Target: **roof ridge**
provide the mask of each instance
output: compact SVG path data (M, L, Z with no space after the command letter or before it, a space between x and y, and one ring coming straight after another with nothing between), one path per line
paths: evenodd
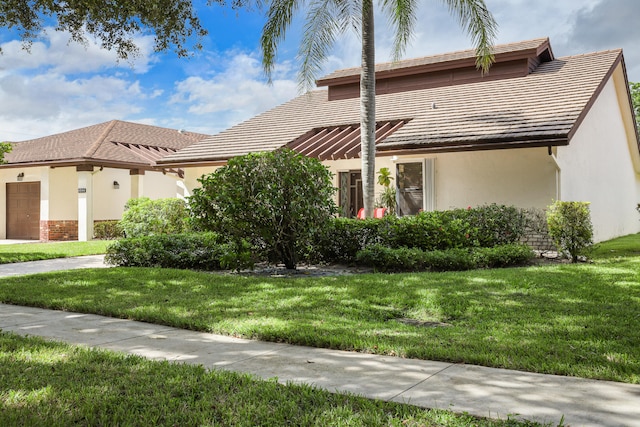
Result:
M612 49L608 49L597 51L579 54L569 55L556 58L556 59L560 60L567 59L584 57L604 54L611 53L620 53L624 50L621 48L614 48Z
M91 158L96 152L100 146L104 141L108 135L115 126L119 120L111 120L108 124L105 130L103 131L95 142L94 141L85 154L85 158Z
M432 58L453 56L463 54L468 54L475 53L475 48L468 48L451 51L413 57L394 61L376 62L375 68L392 67L402 68L401 64L419 60L423 60L427 58ZM493 51L509 46L514 46L536 42L539 44L550 43L549 37L540 37L514 42L497 44L493 46ZM332 72L318 79L319 80L323 80L337 73L343 74L349 72L354 72L362 67L360 66L355 66L335 70Z

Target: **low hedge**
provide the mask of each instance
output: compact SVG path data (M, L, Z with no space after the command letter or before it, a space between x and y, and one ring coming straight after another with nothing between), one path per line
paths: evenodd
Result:
M111 265L127 267L135 266L140 267L156 267L186 269L205 270L209 271L222 269L224 264L223 260L229 255L230 249L228 244L221 243L219 236L215 233L190 233L186 234L162 235L148 236L124 239L115 242L107 247L105 262Z
M415 248L391 248L377 244L357 252L356 263L359 265L372 267L381 272L412 271L456 271L480 268L492 268L514 266L524 264L534 258L534 253L527 245L519 244L509 244L486 248L455 248L444 250L425 251Z
M525 234L526 217L524 211L512 206L492 204L473 208L442 211L422 212L416 215L397 218L392 216L376 219L361 220L344 218L335 218L315 236L309 255L310 261L337 262L354 262L358 252L376 244L393 249L414 248L429 252L461 248L493 247L518 242Z
M124 237L124 231L118 220L108 220L94 223L94 238L99 239L106 240L119 239Z

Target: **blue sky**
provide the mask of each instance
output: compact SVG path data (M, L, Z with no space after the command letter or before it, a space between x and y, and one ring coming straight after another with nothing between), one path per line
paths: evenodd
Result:
M153 53L153 39L143 35L137 38L142 54L132 63L118 62L115 53L101 50L94 42L84 46L68 42L68 35L50 30L26 53L14 35L7 31L0 31L0 45L4 53L0 56L0 141L17 141L39 137L116 119L194 131L209 134L216 133L286 101L298 94L296 78L297 68L296 57L301 25L298 21L280 48L273 84L268 85L261 69L258 42L265 17L258 12L237 12L217 6L200 8L200 17L210 34L203 42L205 48L188 59L178 58L173 52ZM640 13L640 0L485 0L499 24L498 44L549 36L555 57L623 47L630 81L640 81L640 27L636 24ZM418 15L416 34L404 57L410 58L470 48L472 44L439 0L423 0ZM325 65L325 72L359 65L360 47L357 34L347 34L339 39ZM389 61L392 36L384 17L378 13L376 27L377 62Z

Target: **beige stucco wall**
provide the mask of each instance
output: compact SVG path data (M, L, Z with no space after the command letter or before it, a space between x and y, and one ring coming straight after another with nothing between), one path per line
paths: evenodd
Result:
M493 203L514 205L525 208L535 207L543 208L549 205L556 198L556 168L554 160L548 154L546 148L522 149L449 153L442 153L435 155L400 156L396 157L382 156L376 159L376 172L383 167L388 167L394 175L394 185L396 181L396 163L421 162L426 158L434 160L435 172L434 177L435 209L442 210ZM334 186L338 186L337 172L362 168L360 159L329 161L325 163L334 175ZM382 187L376 184L376 196L382 191Z
M49 177L48 188L48 203L49 207L48 216L48 220L77 220L78 216L78 201L77 197L78 181L75 167L63 167L59 168L48 168ZM43 214L44 213L41 209L41 218L44 219ZM41 193L45 193L42 186ZM41 185L45 186L44 180Z
M525 149L512 149L438 154L435 161L436 197L436 210L442 210L494 203L528 208L532 207L543 208L549 205L556 196L556 167L553 159L548 155L547 148L527 148Z
M128 169L120 169L104 168L102 171L96 170L93 176L93 212L94 220L109 220L120 219L124 210L124 205L130 197L131 191L130 192L131 181ZM114 188L114 181L118 182L119 189Z
M640 200L640 175L634 166L633 157L638 155L636 143L633 134L621 113L629 115L629 107L625 90L619 90L619 85L626 86L621 70L617 69L613 79L608 82L579 127L568 146L558 148L558 162L561 168L561 199L569 201L590 201L591 216L594 227L594 240L600 241L640 231L640 216L635 208Z
M212 166L204 167L201 166L197 167L189 167L184 169L185 173L184 179L185 191L185 198L191 195L193 189L200 187L200 182L199 184L198 179L204 175L212 173L221 166Z

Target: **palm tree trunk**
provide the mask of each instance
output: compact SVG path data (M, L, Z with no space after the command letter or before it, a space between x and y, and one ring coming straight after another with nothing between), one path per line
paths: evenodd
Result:
M363 191L363 200L366 217L373 218L375 198L374 188L375 182L375 129L376 125L375 106L375 50L373 0L363 0L362 13L362 58L360 86L361 130L362 179Z

